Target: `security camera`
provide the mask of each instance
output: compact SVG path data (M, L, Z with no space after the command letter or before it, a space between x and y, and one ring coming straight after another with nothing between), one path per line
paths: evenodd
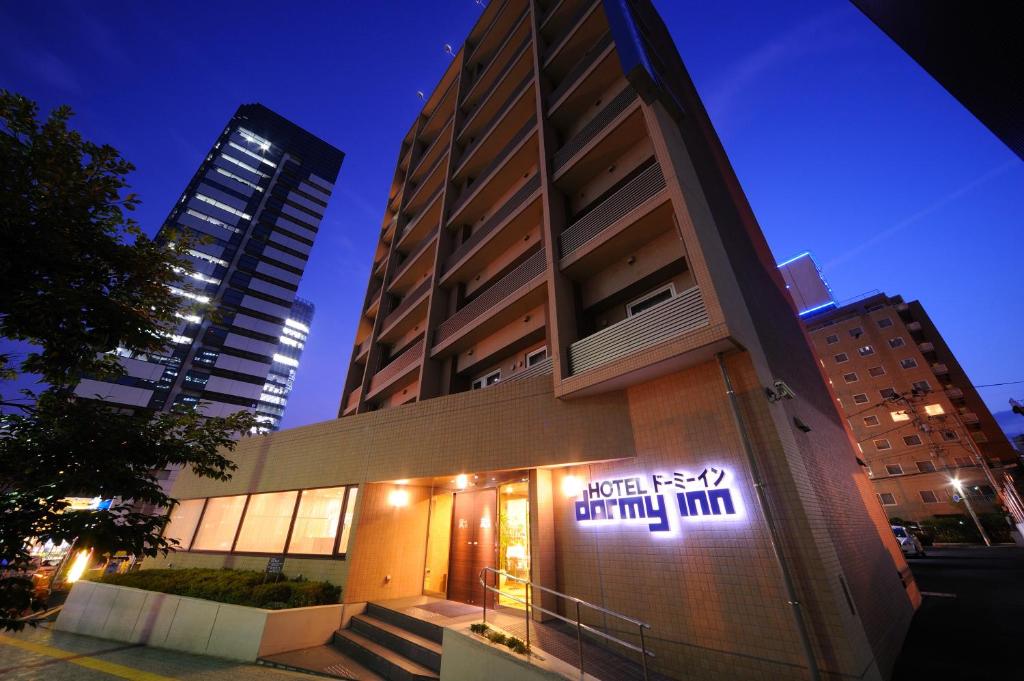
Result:
M795 392L783 381L779 380L775 380L772 387L765 389L770 402L776 402L785 399L794 399L796 396Z

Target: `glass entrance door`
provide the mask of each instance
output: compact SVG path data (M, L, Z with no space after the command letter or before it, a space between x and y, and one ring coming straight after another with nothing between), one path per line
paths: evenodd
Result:
M518 482L499 485L499 568L517 578L525 580L530 580L530 556L529 507L528 482ZM502 576L499 580L500 590L499 605L520 608L525 607L521 600L525 600L526 592L524 583Z
M480 571L485 567L493 567L497 564L498 534L496 530L497 510L497 491L492 489L457 492L454 496L454 509L452 521L448 587L448 599L476 605L483 605L483 589L479 580ZM493 594L488 592L488 607L493 607Z

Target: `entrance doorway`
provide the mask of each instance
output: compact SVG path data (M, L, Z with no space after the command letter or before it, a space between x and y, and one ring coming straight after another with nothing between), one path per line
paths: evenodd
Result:
M452 521L449 567L448 598L470 604L483 605L483 591L479 581L479 574L484 567L495 567L499 547L497 525L497 491L493 489L457 492L454 497L454 511ZM488 593L488 607L493 607L493 593Z

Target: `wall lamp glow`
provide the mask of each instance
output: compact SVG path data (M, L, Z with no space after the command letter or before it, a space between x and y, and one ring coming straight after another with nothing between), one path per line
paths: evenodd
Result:
M464 474L459 474L455 480L455 485L457 489L462 490L468 488L468 476Z
M566 497L573 498L577 497L581 492L583 488L583 482L579 477L570 474L563 477L561 484L561 488L563 493Z
M388 496L388 503L394 507L404 507L408 505L409 501L409 492L403 489L395 489L390 492Z

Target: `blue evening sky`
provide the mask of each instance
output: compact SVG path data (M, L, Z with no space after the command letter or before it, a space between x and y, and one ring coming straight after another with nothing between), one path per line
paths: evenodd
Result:
M922 301L976 384L1024 380L1020 234L1024 203L1024 165L945 91L846 0L771 2L655 0L674 36L777 259L811 249L841 301L875 289ZM448 64L444 43L458 47L481 10L474 0L339 2L85 2L52 0L0 6L0 86L36 98L44 109L66 102L77 111L75 125L93 140L112 144L137 166L132 183L145 202L136 217L154 233L221 128L239 103L261 102L342 149L348 155L299 292L318 306L285 427L334 418L399 142L421 106L416 90L430 91ZM1024 397L1024 384L981 390L994 412L1005 410L1009 396Z

